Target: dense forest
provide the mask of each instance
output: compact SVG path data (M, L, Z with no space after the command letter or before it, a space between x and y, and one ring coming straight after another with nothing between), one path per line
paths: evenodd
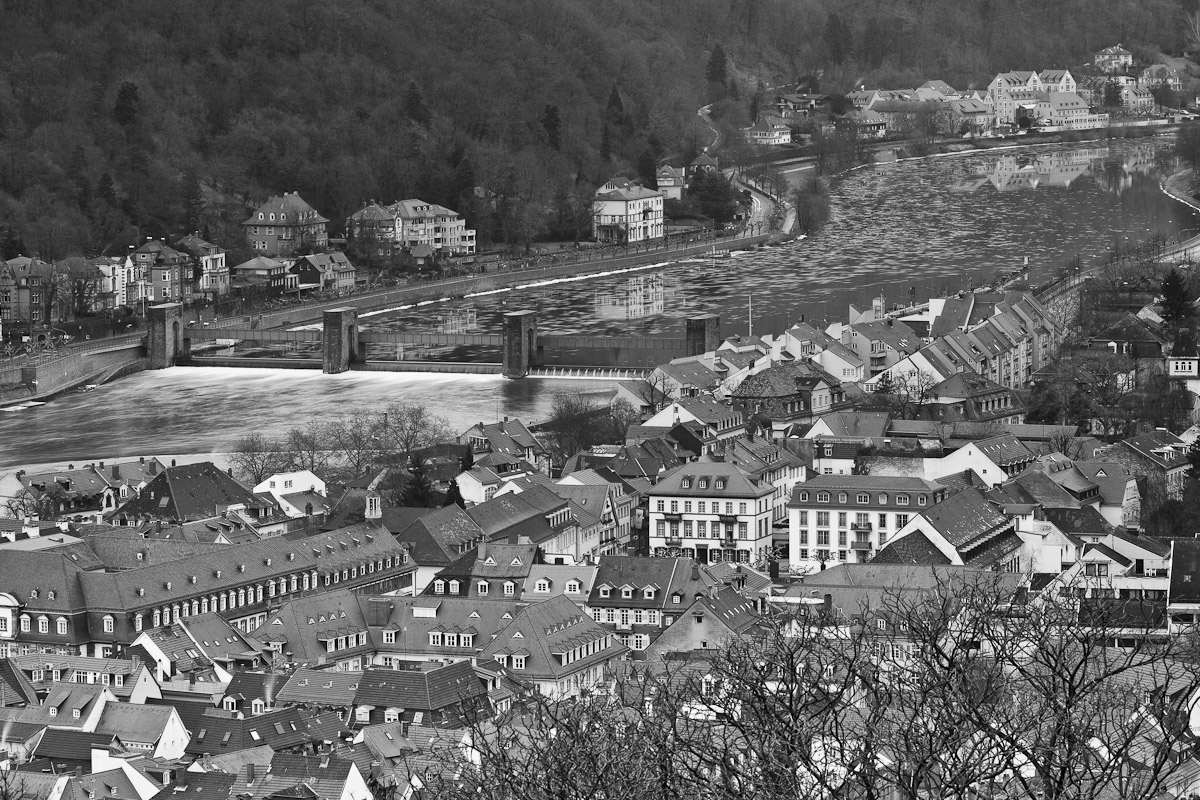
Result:
M687 160L712 139L696 110L710 101L719 127L746 125L756 89L819 74L822 91L846 91L856 86L911 86L932 78L979 87L998 69L1074 66L1108 43L1168 52L1181 48L1181 18L1198 0L605 0L338 0L195 0L189 4L140 0L0 0L0 251L56 258L70 253L113 254L144 236L172 236L193 229L231 249L235 259L246 252L239 225L251 206L273 193L297 191L338 227L364 201L417 197L461 210L484 242L525 243L544 236L571 238L587 231L590 193L609 174L649 175L662 159ZM710 62L717 48L728 57L724 74Z

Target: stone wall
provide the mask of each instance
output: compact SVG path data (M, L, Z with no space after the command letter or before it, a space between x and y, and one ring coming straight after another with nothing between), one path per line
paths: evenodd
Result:
M6 381L0 384L0 402L8 404L46 397L83 384L104 381L116 374L144 369L148 363L143 344L132 342L126 347L109 349L104 352L71 352L23 364L20 368L20 378L16 381Z

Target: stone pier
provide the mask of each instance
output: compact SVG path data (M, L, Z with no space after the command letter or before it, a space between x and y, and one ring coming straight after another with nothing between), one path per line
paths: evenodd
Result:
M349 371L351 363L357 363L363 360L359 347L358 337L357 308L351 306L323 311L323 373L334 374Z
M147 311L148 319L148 329L147 348L149 359L149 369L163 369L173 366L178 358L187 357L189 348L186 343L182 315L182 305L177 302L150 306Z
M721 345L720 332L720 315L708 314L689 317L686 322L686 356L694 356L715 350Z
M539 350L537 342L537 315L535 311L526 310L506 313L503 320L502 346L503 356L503 376L510 378L522 378L528 374L530 366L539 363Z

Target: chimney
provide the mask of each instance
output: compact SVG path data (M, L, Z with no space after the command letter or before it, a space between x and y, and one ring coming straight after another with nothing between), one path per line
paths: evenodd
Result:
M833 601L832 596L829 592L824 595L824 608L826 612L831 614L833 610Z
M699 569L699 565L693 561L691 572L691 579L694 581L699 580L700 576Z
M114 464L111 468L111 472L112 478L116 480L120 480L121 476L120 466Z
M254 762L247 764L247 785L251 785L254 783L256 775L255 766Z
M367 521L378 522L382 519L381 502L381 498L379 494L372 490L367 492L366 497L364 516Z
M102 461L100 461L99 463L99 467L102 471L104 469L105 465L106 464Z
M152 459L149 463L149 473L152 475L156 475L158 471L158 465L157 461Z
M484 560L487 556L487 547L488 541L486 537L480 540L478 547L478 560Z
M80 780L83 776L83 770L82 766L76 766L75 771L75 778Z
M145 457L143 456L139 456L139 462L140 464L144 464L145 462Z
M189 678L189 686L195 687L196 681L196 674L194 670L189 672L188 676Z
M171 467L175 467L176 465L176 461L177 460L173 459L171 461Z

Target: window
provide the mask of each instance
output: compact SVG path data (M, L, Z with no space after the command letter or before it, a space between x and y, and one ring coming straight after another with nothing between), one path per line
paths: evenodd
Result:
M665 512L665 501L661 499L657 501L656 508L658 512Z
M38 620L38 632L44 634L49 632L49 620L45 617L40 617Z
M434 583L434 594L444 594L445 590L445 582L442 580L436 580Z
M838 527L845 528L847 524L847 512L838 512Z
M909 498L907 494L901 494L896 496L896 501L897 505L904 506L909 505Z
M383 633L383 642L386 644L395 644L395 630L385 630Z
M909 514L901 514L897 513L895 517L895 525L898 530L902 528L907 525L909 518Z
M429 632L429 642L430 646L442 646L442 632Z
M579 593L581 589L581 585L578 581L572 580L567 582L566 587L566 593Z
M515 670L524 670L526 667L526 655L513 655L512 660L512 668Z
M739 507L738 514L747 514L747 504L744 502L739 503Z
M828 503L830 499L830 494L827 492L818 492L816 498L816 502L821 503Z
M449 593L455 595L459 594L461 586L460 582L457 580L451 580L449 583Z
M609 586L604 586L599 589L599 596L602 598L609 598L611 595L611 590Z
M917 499L919 506L926 506L928 499L926 495L918 495Z
M538 579L535 584L535 591L541 593L546 593L550 591L550 585L548 580L543 578L544 579Z
M489 585L488 581L479 581L477 585L478 594L482 596L488 595L489 589Z
M119 688L123 686L123 676L118 674L114 676L114 686Z
M653 599L655 596L655 589L652 587L646 587L644 590L643 595L645 599Z
M670 503L670 509L671 509L670 513L674 514L679 512L679 506L678 501L672 500Z
M65 618L59 617L56 622L56 630L58 635L67 635L67 621Z
M506 596L514 596L515 592L515 583L511 581L505 581L503 585L503 594Z
M856 502L859 504L868 504L870 501L869 494L865 493L859 493L856 497Z
M632 587L625 586L621 590L621 595L623 599L628 599L632 598L633 592Z
M830 521L830 512L824 511L819 511L816 515L817 519L816 523L818 527L829 527Z
M443 639L444 646L449 647L458 647L458 633L450 633L448 632L444 634Z

